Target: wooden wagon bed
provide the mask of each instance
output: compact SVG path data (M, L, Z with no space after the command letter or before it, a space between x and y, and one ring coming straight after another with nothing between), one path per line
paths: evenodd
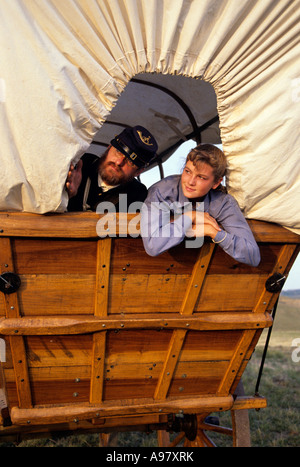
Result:
M135 430L140 426L153 425L159 430L167 430L173 416L192 414L198 422L195 445L209 444L203 430L204 418L211 412L266 407L266 399L262 397L236 397L234 393L263 329L272 326L271 312L287 274L299 251L300 237L276 225L257 221L248 221L260 247L262 260L257 269L238 263L211 242L205 242L201 249L185 248L181 245L155 258L148 256L144 251L141 238L132 238L127 232L127 228L136 234L136 217L116 215L117 237L99 238L99 216L94 213L77 213L38 215L19 213L0 213L0 249L2 288L0 295L0 337L3 361L0 376L0 440L18 434L22 436L42 435L51 431L118 431L125 427Z

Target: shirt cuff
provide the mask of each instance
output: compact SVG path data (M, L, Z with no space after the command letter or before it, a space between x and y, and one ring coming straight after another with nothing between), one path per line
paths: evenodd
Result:
M219 244L223 246L224 245L224 241L227 237L227 232L223 230L219 231L215 237L212 241L217 244Z

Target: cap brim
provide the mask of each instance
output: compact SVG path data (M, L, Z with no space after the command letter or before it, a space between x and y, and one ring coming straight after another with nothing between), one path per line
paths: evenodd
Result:
M142 157L134 152L127 146L122 142L120 141L115 138L109 143L119 151L129 160L138 168L143 168L150 164L149 163L143 160Z

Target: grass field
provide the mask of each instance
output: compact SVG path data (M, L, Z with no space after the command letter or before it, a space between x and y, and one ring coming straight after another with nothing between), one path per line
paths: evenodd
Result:
M263 447L293 447L300 446L300 363L292 359L293 353L300 358L300 349L297 353L297 347L292 347L293 339L299 339L298 349L300 346L300 299L281 296L277 312L260 386L260 394L267 397L268 407L259 411L249 410L252 446ZM51 447L90 447L99 446L99 439L97 434L72 436L66 438L44 439L21 442L18 446ZM258 371L262 355L265 336L262 336L256 349L246 369L243 379L246 395L254 395ZM156 447L156 432L148 435L141 433L123 433L118 435L118 446L137 447ZM215 440L218 446L231 446L230 438L216 436ZM230 413L222 413L220 419L222 425L230 425ZM0 447L17 445L13 443L0 443Z

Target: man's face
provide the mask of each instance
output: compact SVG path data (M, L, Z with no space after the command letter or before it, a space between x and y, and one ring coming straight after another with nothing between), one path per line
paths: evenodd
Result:
M130 161L120 152L113 146L109 146L109 147L102 157L101 157L98 170L103 181L109 185L117 185L125 183L131 180L142 172L142 168L141 170Z

